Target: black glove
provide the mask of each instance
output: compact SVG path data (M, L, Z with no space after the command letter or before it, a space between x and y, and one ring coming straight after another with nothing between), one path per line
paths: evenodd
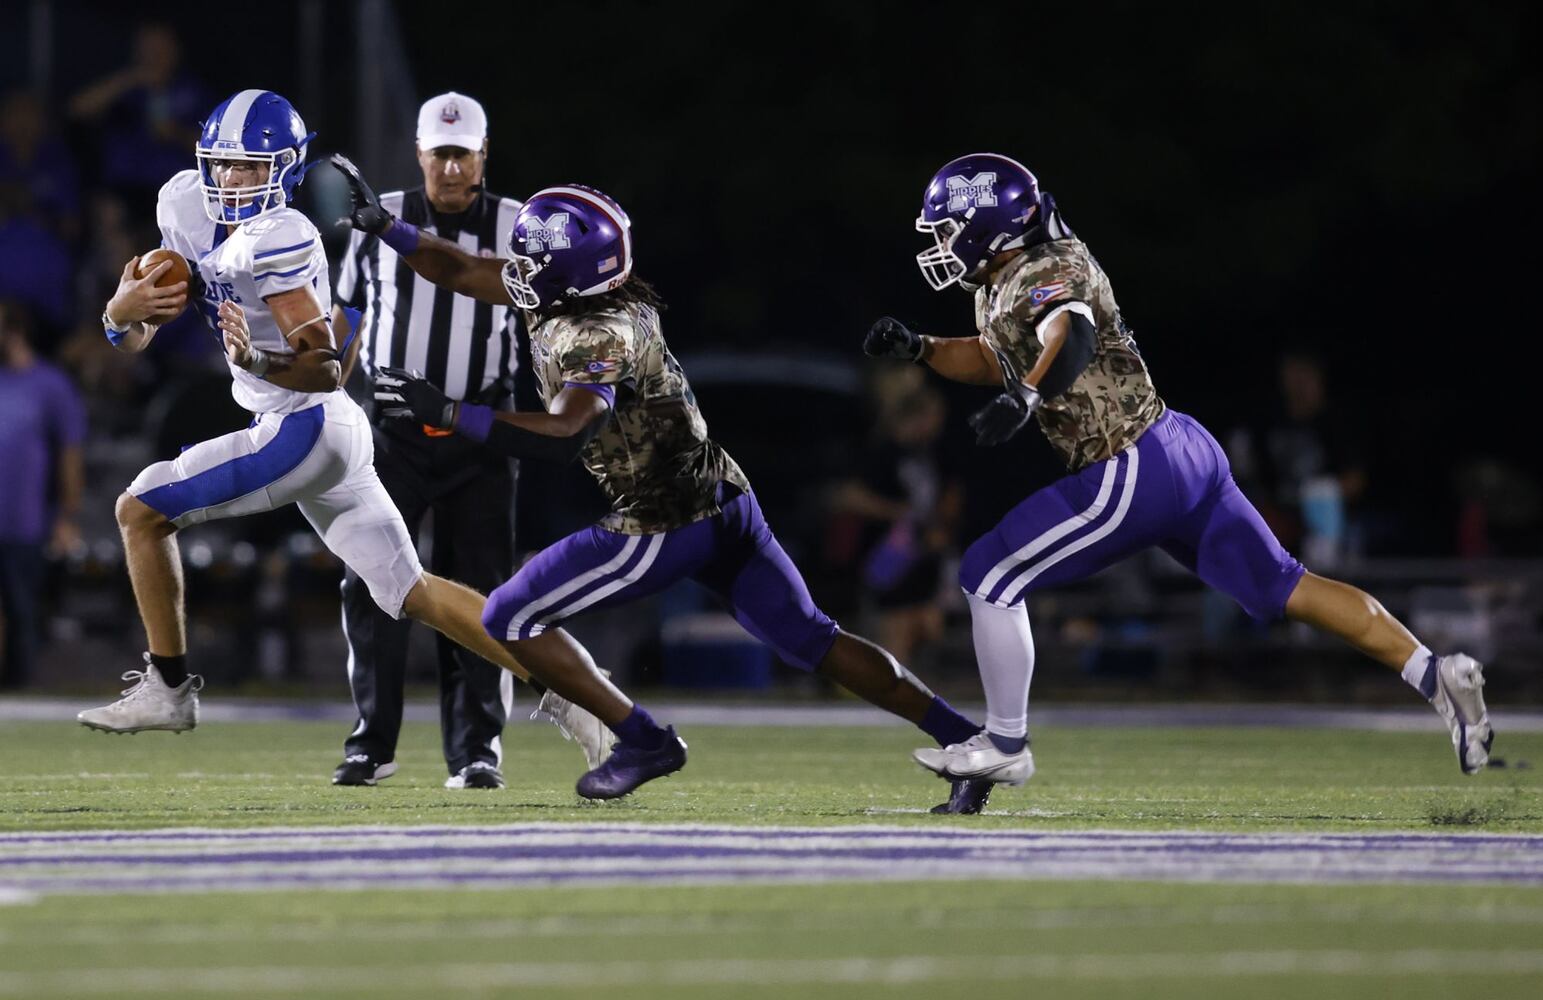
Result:
M353 208L349 216L338 220L338 225L346 225L377 236L385 232L390 226L394 217L382 207L378 197L368 185L355 165L342 154L333 154L328 161L343 175L347 183Z
M374 398L380 405L383 416L407 418L427 426L444 429L453 427L456 404L439 389L426 380L420 373L392 367L380 367L375 380Z
M863 342L864 353L871 357L887 357L914 362L920 359L923 346L922 338L899 321L891 317L882 317L873 324Z
M978 445L990 447L1004 443L1017 433L1040 406L1042 398L1038 391L1030 387L1016 383L968 418L968 425L976 431Z

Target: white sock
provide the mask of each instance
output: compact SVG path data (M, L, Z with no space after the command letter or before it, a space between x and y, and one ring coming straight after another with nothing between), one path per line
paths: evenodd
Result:
M1401 676L1411 686L1420 691L1432 651L1421 643L1416 649L1402 669Z
M986 729L1000 736L1023 738L1027 735L1027 703L1034 662L1034 648L1028 615L1023 604L1004 609L974 595L966 594L972 620L972 632L979 669L987 701Z

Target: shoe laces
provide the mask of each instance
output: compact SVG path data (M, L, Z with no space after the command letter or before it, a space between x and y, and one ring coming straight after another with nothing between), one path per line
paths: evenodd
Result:
M360 753L347 755L344 759L344 763L356 763L361 764L370 762L368 755Z
M124 701L136 700L145 693L150 679L150 672L148 668L144 670L127 670L121 676L121 680L129 682L131 686L120 692Z

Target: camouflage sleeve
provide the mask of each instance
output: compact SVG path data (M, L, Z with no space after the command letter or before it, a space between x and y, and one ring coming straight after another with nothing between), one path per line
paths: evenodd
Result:
M1014 302L1010 312L1026 334L1038 335L1042 327L1053 315L1069 309L1080 311L1092 321L1090 301L1092 294L1092 280L1086 266L1079 259L1050 256L1034 263L1013 276L1008 291Z
M567 324L553 344L552 349L564 384L595 385L632 384L636 363L634 339L626 325L618 322L591 320Z

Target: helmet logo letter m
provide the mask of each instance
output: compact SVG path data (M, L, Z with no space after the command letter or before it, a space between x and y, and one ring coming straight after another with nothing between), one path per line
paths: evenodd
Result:
M568 234L568 225L571 215L567 212L557 212L544 221L534 215L526 225L523 239L527 252L538 252L548 249L569 249L571 244Z
M998 204L995 189L997 174L993 172L982 172L971 178L960 175L949 176L946 181L949 198L947 204L947 212L960 212L972 207L992 207Z

